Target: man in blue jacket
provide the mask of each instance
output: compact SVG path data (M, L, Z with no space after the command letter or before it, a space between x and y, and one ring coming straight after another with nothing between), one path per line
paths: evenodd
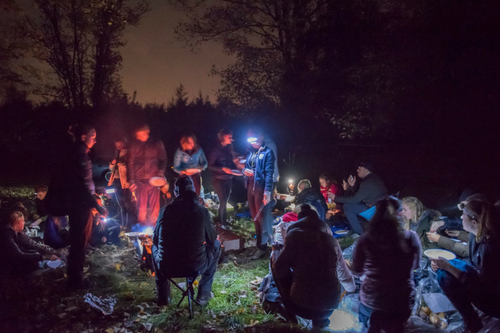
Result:
M270 202L273 189L273 178L275 170L275 161L276 157L271 149L265 145L263 131L257 127L249 130L247 135L250 146L244 170L245 182L247 189L247 198L252 218L255 226L257 238L257 251L252 258L256 259L264 255L267 249L267 243L271 242L272 234L272 226L269 216L271 214L269 202Z

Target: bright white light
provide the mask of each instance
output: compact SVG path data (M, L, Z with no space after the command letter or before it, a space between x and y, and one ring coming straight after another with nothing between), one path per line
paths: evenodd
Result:
M257 142L257 138L255 137L249 137L248 139L247 137L247 142L251 143L252 144Z
M352 331L354 330L359 332L362 328L362 324L359 322L358 318L351 313L346 312L341 310L335 310L330 317L330 323L329 328L335 332Z
M106 193L111 194L111 193L115 193L115 189L106 189Z
M290 183L293 183L293 179L289 179L288 182L288 183L292 184Z
M144 234L149 235L153 235L154 230L153 229L152 227L147 227L143 232Z

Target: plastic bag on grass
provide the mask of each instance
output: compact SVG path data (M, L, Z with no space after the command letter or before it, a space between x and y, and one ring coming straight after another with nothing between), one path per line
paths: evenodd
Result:
M100 311L105 315L110 315L113 311L117 300L114 296L104 298L92 295L91 293L87 293L84 297L85 302L88 303L94 308Z
M344 259L349 259L350 261L353 257L353 253L356 246L357 242L354 242L352 245L344 249L342 252Z

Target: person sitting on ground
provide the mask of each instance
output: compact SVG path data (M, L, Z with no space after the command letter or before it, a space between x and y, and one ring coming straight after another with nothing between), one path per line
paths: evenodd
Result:
M459 260L449 261L443 258L431 259L433 270L439 269L437 276L438 282L444 293L462 316L466 332L478 332L483 326L480 318L474 307L480 310L486 315L500 318L500 271L497 266L500 261L500 229L498 217L491 204L486 201L471 200L464 206L462 218L464 229L471 233L469 243L470 251L469 256L470 264Z
M119 235L121 230L120 225L117 221L104 215L102 215L96 210L98 209L93 209L92 212L93 216L91 236L90 235L89 243L91 246L96 247L103 245L107 243L115 244L119 244ZM99 205L104 207L102 196L95 193L96 200Z
M338 191L339 190L337 185L331 176L327 173L323 173L319 175L320 189L321 193L324 197L327 203L332 202L331 199L328 198L328 194L331 193L335 195L339 194Z
M333 194L329 194L329 198L335 202L344 204L343 207L344 213L352 229L356 234L361 235L363 232L363 228L359 219L358 214L375 205L380 200L386 197L388 193L383 181L379 176L373 173L374 168L372 163L367 162L359 164L357 171L358 177L362 179L359 188L353 196L337 196ZM348 181L350 186L355 186L356 178L351 175Z
M4 256L4 260L2 264L2 269L0 269L0 280L11 277L19 277L33 272L41 267L41 260L58 260L57 251L50 247L39 243L33 240L23 232L25 223L23 213L16 209L8 214L4 225L0 231L0 252Z
M221 243L216 239L217 235L208 210L200 205L196 194L194 185L191 179L186 177L176 180L174 193L176 197L173 202L163 208L160 214L153 236L152 254L156 275L156 283L158 294L158 305L165 305L169 303L170 297L170 284L167 278L172 277L194 277L201 274L196 301L200 305L205 305L210 301L213 280L219 258L221 254Z
M469 257L469 243L470 234L466 231L463 230L462 219L458 218L440 217L440 220L432 223L430 230L427 234L428 241L437 243L440 247L450 251L462 258L466 258ZM478 193L473 194L468 197L463 196L475 192L466 188L460 197L459 209L462 210L466 203L471 200L488 201L485 195ZM458 241L454 240L448 237L456 238Z
M377 203L375 214L370 222L367 232L360 237L353 254L352 272L358 276L366 275L361 285L360 296L359 319L366 327L370 326L369 332L404 332L404 325L409 317L415 300L415 288L413 276L413 271L418 268L421 255L421 246L417 234L412 231L404 231L400 221L400 203L395 197L389 197Z
M58 249L66 247L70 245L69 225L68 221L67 216L58 216L48 215L45 225L44 237L43 240L45 244L55 249Z
M415 197L406 197L401 200L402 216L404 223L404 229L416 232L420 239L423 251L430 249L441 248L437 243L429 240L427 234L430 230L431 225L433 221L437 221L442 214L436 210L428 209Z
M313 206L316 210L321 220L325 220L327 210L327 206L324 198L321 193L318 189L312 188L310 181L306 179L299 181L297 186L298 192L297 196L295 198L295 204L298 206L306 204Z
M313 327L322 328L329 326L329 318L340 302L341 286L348 292L354 292L356 288L353 278L343 258L339 243L332 235L330 228L324 221L320 220L316 212L308 205L302 205L299 215L299 220L288 227L284 248L279 256L272 264L272 271L286 310L290 313L308 319L312 319Z

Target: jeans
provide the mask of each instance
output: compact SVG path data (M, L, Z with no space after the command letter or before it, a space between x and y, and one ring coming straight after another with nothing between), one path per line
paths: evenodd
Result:
M219 209L219 222L223 225L227 225L227 204L232 188L232 179L218 179L214 178L213 183L214 189L218 197L220 202Z
M345 203L343 209L344 209L344 213L351 227L354 232L360 235L363 233L363 228L360 220L358 216L358 214L364 211L369 208L363 203Z
M135 202L132 201L132 197L131 193L129 189L122 189L121 184L119 179L116 179L113 184L115 191L115 197L119 207L120 211L121 225L129 228L136 223L135 210Z
M85 259L85 249L90 237L92 230L92 215L91 208L77 207L71 210L69 215L70 235L70 242L71 246L68 258L68 265L67 269L68 279L68 285L73 288L78 288L81 284L83 276L83 271Z
M197 298L203 295L209 295L211 291L215 273L221 253L221 241L215 240L213 247L206 247L206 258L205 265L200 269L201 277L200 281L199 281ZM153 266L155 267L156 277L156 285L158 293L159 304L168 304L170 296L170 283L168 280L169 276L166 276L158 269L159 265L155 260L153 255Z
M380 332L391 333L404 333L404 328L407 321L411 313L411 309L401 309L401 312L375 310L367 306L360 302L359 309L359 321L363 323L365 327L369 327L367 333L376 333Z
M268 203L262 210L259 215L256 221L253 221L255 226L257 239L257 247L261 250L267 250L267 242L272 243L272 236L273 232L272 225L272 219L268 217L271 213L271 205ZM247 191L247 198L252 218L254 220L262 207L263 203L264 190L256 186L253 190L253 181L249 181Z
M155 226L159 214L160 206L160 191L158 187L150 185L148 180L141 180L136 182L137 188L136 192L137 202L137 212L138 216L137 219L140 224L150 226Z

